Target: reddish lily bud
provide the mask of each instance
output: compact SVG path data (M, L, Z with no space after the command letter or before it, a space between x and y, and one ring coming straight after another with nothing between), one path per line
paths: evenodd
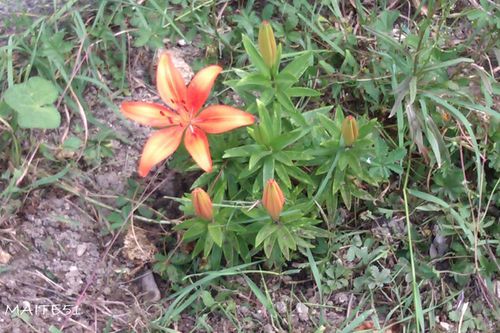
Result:
M358 127L357 123L355 118L351 116L347 116L343 121L341 130L344 141L347 146L351 146L356 140L359 134Z
M267 21L263 21L261 25L259 30L258 41L259 50L265 63L270 69L276 64L277 58L277 48L275 39L271 24Z
M263 205L273 220L277 221L283 208L285 201L285 199L282 191L277 183L274 179L269 179L266 184L264 188L262 202Z
M212 202L208 194L204 190L200 188L196 188L196 189L192 191L192 203L195 211L195 215L210 222L213 218L213 211Z

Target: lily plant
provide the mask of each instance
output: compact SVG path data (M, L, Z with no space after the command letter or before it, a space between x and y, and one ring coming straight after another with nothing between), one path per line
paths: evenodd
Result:
M156 82L159 94L166 106L161 104L148 102L130 101L123 102L121 106L121 112L127 117L141 124L161 129L152 134L146 143L140 159L138 172L141 177L145 177L153 167L173 154L180 145L182 139L186 149L200 168L206 172L212 172L212 163L207 134L220 134L241 127L251 125L255 122L255 117L251 114L227 105L212 105L200 111L207 99L217 77L223 69L219 65L213 65L206 67L198 72L187 87L180 73L173 64L172 58L169 52L164 52L160 57L157 71Z

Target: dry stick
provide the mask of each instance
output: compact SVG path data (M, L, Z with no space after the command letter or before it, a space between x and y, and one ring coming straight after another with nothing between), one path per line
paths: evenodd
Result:
M26 167L24 169L21 175L16 182L16 186L20 186L19 185L22 181L26 175L33 159L37 152L40 145L40 143L39 142L33 150L30 157L28 158Z
M470 303L466 302L460 307L460 316L458 325L458 329L457 332L460 333L462 332L462 329L463 319L469 304Z
M72 72L65 88L60 96L57 105L56 103L56 108L59 108L67 91L70 90L72 96L75 100L79 109L79 112L82 118L82 121L84 125L84 144L81 146L85 148L88 138L88 129L86 116L82 106L73 90L71 86L72 82L78 73L85 60L85 57L83 60L79 61L81 57L82 52L85 40L87 39L85 34L82 39L76 56L75 65L73 68ZM83 148L82 148L78 156L77 161L80 159L83 154ZM68 132L69 130L69 119L68 121Z
M84 154L84 150L86 146L88 139L88 125L87 120L84 109L79 100L72 87L69 87L70 92L78 107L79 112L84 126L84 141L79 153L75 161L76 162L78 162L83 155Z
M63 143L66 139L69 133L70 129L70 127L71 117L70 117L68 109L66 105L64 105L64 112L67 124L67 125L64 131L62 136L61 137L61 143Z

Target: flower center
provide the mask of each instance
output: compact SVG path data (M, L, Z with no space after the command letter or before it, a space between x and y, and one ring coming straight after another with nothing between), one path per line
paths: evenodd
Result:
M180 109L179 107L178 113L180 117L180 122L183 127L187 127L191 124L192 118L191 114L188 112L184 106L183 105Z

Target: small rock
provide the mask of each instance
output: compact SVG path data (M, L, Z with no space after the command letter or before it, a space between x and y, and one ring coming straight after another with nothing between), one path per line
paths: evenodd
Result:
M261 309L256 310L258 311L251 312L252 317L257 320L261 322L265 322L263 321L267 320L267 312L266 312Z
M453 329L453 325L450 324L446 322L440 322L439 324L444 331L447 332L451 332Z
M2 265L8 264L11 258L11 255L7 252L0 248L0 264L4 264Z
M82 256L85 252L87 248L87 244L83 243L84 244L80 244L77 246L76 253L78 257Z
M152 272L149 270L142 276L141 281L141 286L145 296L145 299L149 302L153 303L159 301L161 297L161 295Z
M348 294L344 292L338 292L340 293L336 293L333 297L334 302L337 304L344 305L348 303L349 299L349 294Z
M283 302L282 301L278 301L275 305L277 312L282 315L286 313L287 309L286 304Z
M187 42L183 39L179 39L177 43L178 46L182 47L187 45Z
M240 312L243 317L244 315L244 317L249 315L250 313L250 311L248 307L243 305L242 305L238 307L239 311Z
M268 333L272 333L276 332L274 328L273 328L271 324L268 324L264 326L263 331L263 332Z
M300 302L296 304L296 311L300 321L308 321L309 318L308 313L309 315L309 310L307 306L304 304Z

